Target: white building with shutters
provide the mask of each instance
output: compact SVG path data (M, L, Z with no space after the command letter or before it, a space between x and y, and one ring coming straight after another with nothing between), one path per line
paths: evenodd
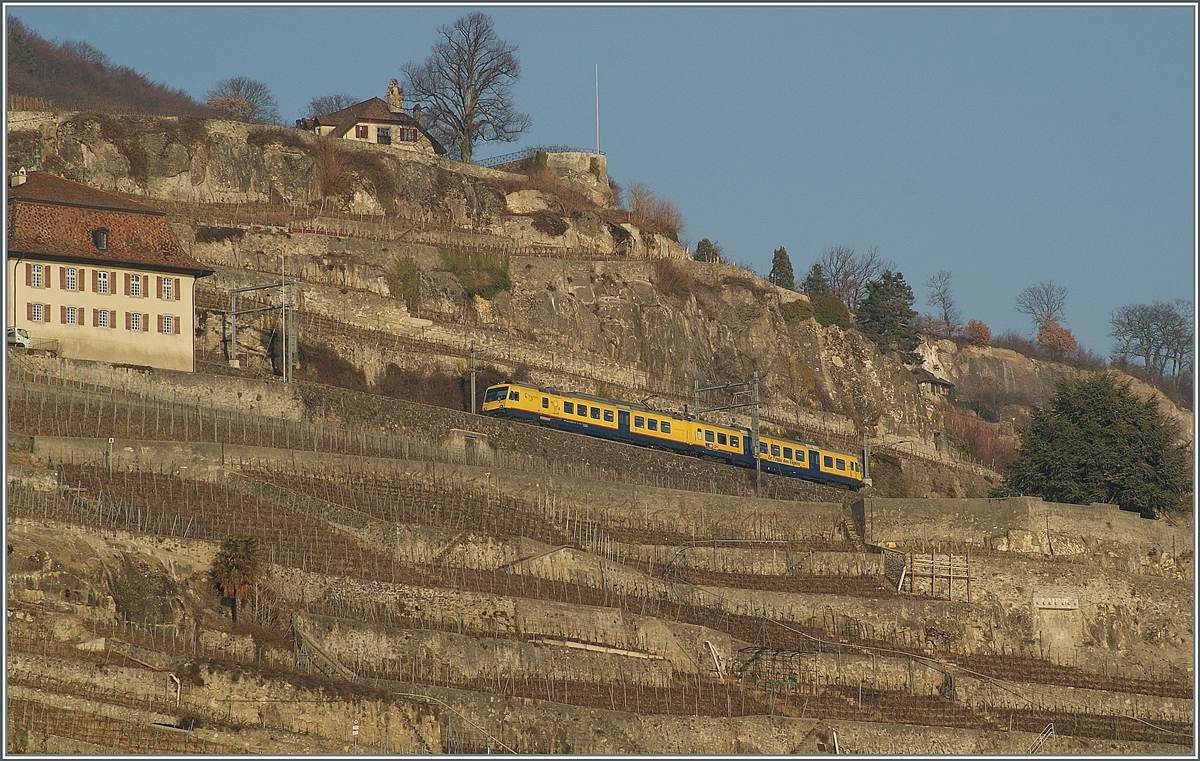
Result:
M166 223L165 213L150 206L42 172L14 175L8 187L7 283L7 324L29 330L33 348L50 348L65 357L188 371L194 370L195 317L194 284L197 278L213 274L185 253Z

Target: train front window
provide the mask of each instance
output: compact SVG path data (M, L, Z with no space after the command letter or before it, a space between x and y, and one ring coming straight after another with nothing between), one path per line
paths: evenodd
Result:
M494 387L488 389L485 394L484 402L486 403L498 401L505 399L507 397L508 387Z

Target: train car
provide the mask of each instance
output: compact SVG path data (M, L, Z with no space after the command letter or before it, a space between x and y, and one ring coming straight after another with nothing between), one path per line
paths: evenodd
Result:
M643 406L590 395L546 389L523 383L494 384L485 391L482 409L485 414L523 420L600 438L715 458L743 467L755 467L750 430L689 419ZM862 484L861 464L857 456L807 443L769 436L760 436L758 457L765 472L825 483L835 483L857 490Z

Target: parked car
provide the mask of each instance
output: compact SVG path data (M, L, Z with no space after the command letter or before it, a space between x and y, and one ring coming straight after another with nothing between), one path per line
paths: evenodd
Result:
M29 332L25 328L7 327L7 345L28 348L32 345Z

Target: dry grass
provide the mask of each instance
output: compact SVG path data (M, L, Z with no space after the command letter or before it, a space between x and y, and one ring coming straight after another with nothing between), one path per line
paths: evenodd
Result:
M632 182L624 191L629 210L630 221L641 229L653 233L660 233L677 240L679 235L685 230L682 215L674 204L668 200L657 196L646 183Z
M683 263L669 259L658 259L653 262L651 281L660 292L669 297L685 300L689 298L695 290L696 284L691 274Z

